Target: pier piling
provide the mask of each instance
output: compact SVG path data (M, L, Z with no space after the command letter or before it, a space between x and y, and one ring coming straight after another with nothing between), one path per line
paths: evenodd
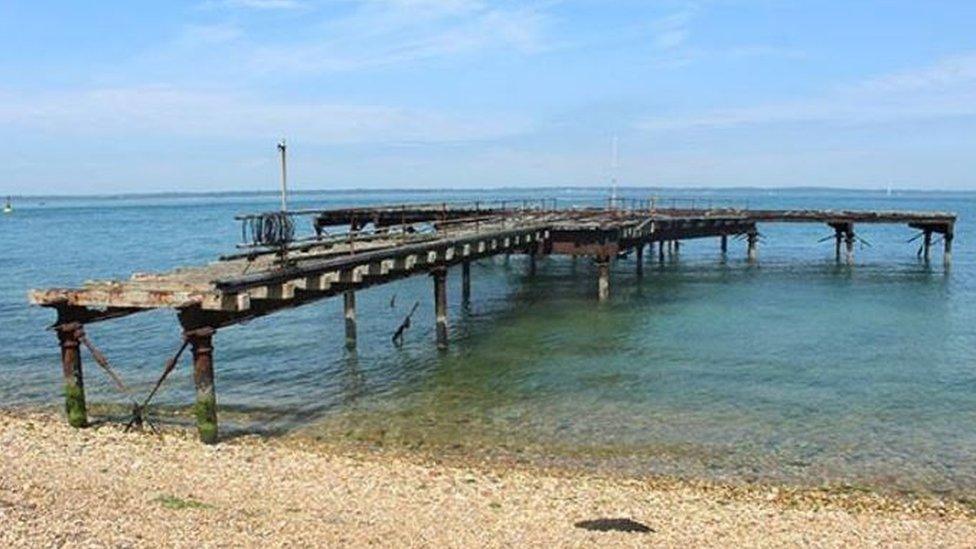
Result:
M952 246L953 236L954 236L952 232L946 232L944 235L944 253L943 258L944 266L947 267L951 265L952 257Z
M354 350L357 345L357 331L356 308L355 291L347 291L343 293L344 301L345 344L347 349Z
M720 238L720 248L721 252L723 255L727 254L728 248L728 236L723 234Z
M462 264L462 303L466 308L470 303L470 293L471 289L470 282L470 276L471 272L470 267L470 261L464 261Z
M601 257L596 260L596 263L598 271L598 297L600 301L605 301L609 299L610 295L610 260L606 257Z
M665 260L665 243L662 239L662 241L659 241L659 260L662 264Z
M835 262L840 264L841 258L841 252L843 236L843 231L838 227L834 227L835 233L834 237L835 241Z
M210 444L216 443L218 433L217 408L214 384L213 355L212 337L215 331L210 328L202 328L184 333L190 343L193 359L193 374L196 392L195 416L200 440L205 443Z
M80 323L73 322L59 326L57 332L60 344L63 376L63 386L67 418L69 423L72 427L81 428L87 426L87 414L81 358L79 346L79 335L82 328Z
M747 258L750 263L756 262L758 258L758 251L757 247L758 241L758 233L754 229L747 233Z
M845 260L847 265L853 265L854 261L854 253L855 235L852 227L849 227L845 234L845 239L846 251Z
M636 269L636 273L638 277L643 277L644 259L644 244L640 244L635 247Z
M436 326L436 337L438 350L446 350L448 346L447 307L446 287L447 269L444 267L435 268L431 273L434 283Z
M924 230L923 245L923 258L926 263L929 263L930 259L931 252L932 236L932 232L929 228Z

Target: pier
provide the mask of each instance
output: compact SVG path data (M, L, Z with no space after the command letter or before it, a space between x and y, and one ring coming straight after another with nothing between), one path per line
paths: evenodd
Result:
M243 241L238 250L206 265L181 267L165 273L137 273L124 280L90 281L76 288L51 288L30 290L29 302L55 310L57 316L52 328L59 342L68 422L78 428L88 424L82 365L83 348L133 402L133 424L142 424L147 405L188 349L191 356L196 393L195 416L201 440L210 444L219 440L214 365L214 335L223 328L294 307L342 295L346 347L356 349L356 292L419 274L431 276L438 349L449 346L447 276L449 269L461 267L463 302L472 299L471 263L500 254L527 254L530 276L539 256L561 255L589 257L598 267L594 288L595 301L607 301L612 293L611 263L631 256L637 273L642 275L645 262L677 252L684 240L715 237L723 254L728 253L730 239L743 239L748 262L759 262L759 225L771 223L818 223L832 229L836 261L853 265L857 224L901 224L918 231L920 260L930 262L936 236L942 239L944 265L950 264L956 216L950 213L922 212L815 210L766 210L702 207L659 207L651 200L610 203L600 208L561 208L552 200L482 203L405 204L336 209L283 211L239 216ZM85 334L84 325L156 309L173 309L184 333L150 395L138 400L114 371L109 360ZM296 222L307 218L309 233L296 235Z

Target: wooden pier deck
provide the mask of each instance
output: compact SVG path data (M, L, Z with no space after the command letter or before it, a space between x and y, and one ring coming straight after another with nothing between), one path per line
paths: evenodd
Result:
M329 297L343 295L347 347L356 346L355 293L361 289L418 274L430 274L433 279L438 347L448 346L446 276L450 267L461 266L463 300L470 300L470 262L500 254L526 254L533 273L537 256L555 254L592 257L598 267L597 296L604 301L610 294L610 263L623 255L635 253L637 273L643 273L644 250L656 242L662 259L666 249L675 252L683 239L719 237L723 254L727 252L729 236L745 237L749 261L758 261L758 223L822 223L834 229L837 260L853 261L856 223L900 223L920 231L924 261L929 261L933 234L943 235L945 265L950 261L956 215L938 212L657 208L644 201L629 209L615 208L559 209L546 200L533 204L414 204L276 213L240 217L243 223L310 215L313 234L298 238L291 235L279 242L252 241L243 250L206 265L179 268L165 273L137 273L127 280L89 281L76 288L31 289L28 301L57 311L54 327L60 340L68 420L77 427L87 424L80 346L84 346L121 389L126 389L105 358L85 335L83 325L160 308L176 310L185 338L177 353L167 363L157 389L188 346L192 350L197 397L196 413L201 439L209 443L217 440L216 398L213 383L212 335L220 328ZM139 421L155 390L142 403L133 401L134 420Z

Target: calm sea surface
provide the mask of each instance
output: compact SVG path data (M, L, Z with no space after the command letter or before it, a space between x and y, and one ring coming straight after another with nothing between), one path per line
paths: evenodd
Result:
M917 243L905 243L916 233L904 226L858 226L871 247L858 247L854 268L834 265L832 242L816 243L831 231L819 225L765 225L758 267L745 264L745 244L734 240L723 262L715 238L686 243L678 260L649 263L643 279L636 279L633 259L620 260L613 266L611 302L597 304L595 270L588 261L554 257L542 260L532 279L522 258L484 260L473 267L473 302L467 311L460 306L459 274L452 271L449 283L451 350L441 355L435 349L431 282L423 275L359 293L359 352L353 356L344 351L341 300L329 300L221 331L215 338L218 398L224 418L242 417L255 429L292 430L418 446L500 448L646 473L816 483L825 481L976 495L976 193L913 193L698 191L686 193L644 190L629 195L699 196L768 208L812 207L945 210L959 213L952 271L943 271L939 245L929 267L916 258ZM273 196L21 200L14 215L0 217L0 407L60 405L60 376L52 312L26 305L27 288L62 285L206 261L233 249L240 235L233 214L277 207ZM174 313L162 311L89 326L88 332L134 388L146 392L180 339ZM605 191L557 191L458 193L315 193L294 196L294 208L414 200L560 197L563 204L598 203ZM163 406L185 407L194 399L191 372L184 362L156 399ZM125 402L86 356L88 400L108 404ZM393 348L389 338L415 300L421 302L403 348Z

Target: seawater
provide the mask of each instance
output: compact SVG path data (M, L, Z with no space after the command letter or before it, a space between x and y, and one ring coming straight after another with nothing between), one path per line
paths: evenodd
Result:
M596 303L596 271L589 261L554 256L540 260L536 277L530 277L523 257L483 259L473 266L473 302L461 307L459 272L449 278L451 349L443 354L434 349L432 282L422 275L358 294L359 350L346 353L340 300L329 300L220 331L216 337L216 386L223 417L246 418L247 429L314 434L437 448L497 448L646 473L738 480L759 479L806 483L837 482L955 494L976 494L976 225L976 193L812 191L629 190L627 197L695 197L765 208L911 209L953 211L959 215L953 266L944 271L938 246L929 266L916 258L915 232L905 226L859 225L856 230L871 245L858 245L855 267L836 266L827 226L762 224L759 265L747 265L744 242L731 241L728 257L721 257L717 239L688 241L677 258L660 263L649 253L644 278L636 277L633 257L613 264L610 302ZM74 198L26 198L15 201L16 213L0 218L0 407L60 405L60 375L52 312L26 304L28 288L78 284L89 278L127 277L134 271L157 271L210 260L233 249L241 235L233 214L276 208L274 195ZM147 392L180 339L174 313L162 311L91 325L86 329L132 387ZM293 208L415 201L558 198L564 206L603 203L604 189L546 191L305 193L292 197ZM187 407L193 400L191 372L185 361L156 398L161 407ZM125 404L93 361L86 359L88 401L105 404ZM420 303L402 348L393 347L390 336L416 301Z

